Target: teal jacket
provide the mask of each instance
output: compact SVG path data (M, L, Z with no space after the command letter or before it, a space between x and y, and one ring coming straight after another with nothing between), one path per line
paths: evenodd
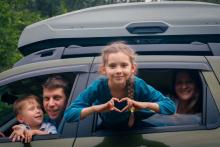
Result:
M96 80L79 95L71 104L67 109L64 114L64 117L67 122L72 122L79 121L80 119L80 114L83 108L85 108L94 105L102 104L108 102L112 97L110 90L108 86L108 79L106 78L101 78L97 80ZM164 96L163 94L155 89L151 86L149 85L143 80L137 77L134 77L134 100L144 102L155 102L159 105L160 109L160 114L165 114L169 115L174 114L176 110L174 102L169 98ZM130 113L129 111L120 113L115 111L110 111L112 112L106 112L100 113L102 120L105 124L110 126L114 126L118 124L122 124L123 122L127 123ZM147 110L141 110L135 111L135 120L140 120L145 119L149 117L154 114L155 114L155 112L145 109ZM119 105L124 105L121 103L119 103ZM118 107L122 107L124 106L120 106Z

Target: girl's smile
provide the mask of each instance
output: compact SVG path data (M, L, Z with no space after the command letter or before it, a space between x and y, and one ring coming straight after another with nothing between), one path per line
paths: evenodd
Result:
M133 64L131 62L129 58L126 54L121 52L116 52L118 53L113 53L109 54L107 62L105 66L104 67L104 72L109 79L109 84L113 86L119 85L123 85L125 86L127 80L134 74L134 70L135 68Z

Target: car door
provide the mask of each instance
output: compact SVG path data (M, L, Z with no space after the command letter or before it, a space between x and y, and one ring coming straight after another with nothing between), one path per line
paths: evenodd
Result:
M96 127L99 121L100 121L97 114L92 115L85 119L80 121L77 138L74 145L75 147L82 146L97 146L101 147L120 146L126 146L130 147L137 146L165 146L163 147L172 146L199 146L203 145L219 146L219 141L218 136L220 135L219 122L219 112L216 106L218 106L218 98L214 98L217 94L219 90L219 83L218 81L214 87L206 83L211 83L209 74L213 74L214 81L217 80L210 64L204 56L140 56L137 58L138 70L138 76L158 89L166 95L171 90L173 71L182 69L187 70L192 70L197 71L202 83L202 108L199 121L197 122L188 122L189 119L184 118L194 118L194 116L186 116L181 117L179 122L171 125L167 123L174 121L165 119L161 117L156 120L151 120L153 123L158 122L164 123L166 121L165 125L153 127L147 127L145 128L119 131L111 130L97 130ZM92 69L93 73L90 74L89 83L99 77L98 72L98 65L100 62L100 58L96 58Z
M30 64L28 64L11 69L0 74L0 98L1 102L0 113L0 131L4 133L7 136L0 138L0 146L17 146L15 147L28 145L18 141L12 142L8 137L12 131L11 127L18 123L13 113L12 109L12 105L15 99L19 98L24 94L30 93L38 96L42 99L42 84L49 76L54 75L61 75L69 81L72 90L70 94L68 103L70 103L73 97L77 95L85 88L88 78L88 73L92 62L92 58L88 58L84 59L68 59L48 61L41 62ZM59 133L54 135L38 135L34 136L32 141L29 145L34 147L35 146L43 146L41 147L55 146L72 147L76 136L77 127L77 123L66 124L63 119L58 129Z

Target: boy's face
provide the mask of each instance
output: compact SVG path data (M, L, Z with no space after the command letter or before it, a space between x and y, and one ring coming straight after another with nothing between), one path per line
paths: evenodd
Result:
M51 119L56 120L58 119L60 115L62 115L63 112L66 106L66 99L67 99L65 94L63 88L58 88L50 89L44 88L43 91L43 102L44 108L50 118Z
M28 125L33 129L39 129L40 126L43 120L43 112L41 107L39 103L35 100L29 100L25 102L24 101L24 105L21 111L17 116L18 121L22 123L24 123Z

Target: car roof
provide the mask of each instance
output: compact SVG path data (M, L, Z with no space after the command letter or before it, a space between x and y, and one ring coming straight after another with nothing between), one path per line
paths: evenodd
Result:
M220 34L220 5L216 4L197 2L153 2L151 3L129 3L117 4L94 7L68 13L41 21L28 26L24 29L19 39L18 46L19 50L25 55L35 52L36 50L32 49L32 45L39 45L43 50L50 43L57 46L67 46L70 44L64 44L75 39L75 43L80 42L83 47L89 41L82 42L81 39L87 38L96 40L97 46L101 41L96 38L114 37L155 36L189 35Z
M35 72L33 71L41 72L41 70L45 70L62 68L68 67L66 68L73 67L78 67L77 70L79 72L85 72L85 70L79 69L84 66L88 67L86 71L87 73L90 68L89 67L89 66L94 63L96 67L92 72L97 71L97 67L101 64L101 57L100 56L96 57L88 57L72 58L59 60L52 60L42 61L35 63L31 63L14 67L1 73L0 74L0 80L8 80L6 79L15 75L23 74L27 72ZM180 64L185 63L186 66L178 67L179 68L185 68L190 66L187 63L196 63L197 65L202 64L206 66L199 67L195 67L205 70L209 70L209 67L205 64L209 65L205 57L203 56L176 56L168 55L164 56L160 55L141 55L136 57L136 62L140 63L142 62L146 62L156 67L152 67L155 68L161 68L161 63L169 63L174 62L177 66L177 62L182 63Z
M14 67L1 73L0 74L0 80L8 80L6 79L14 75L16 75L23 74L27 72L35 72L33 71L41 72L41 70L43 70L48 69L46 70L52 69L63 68L67 67L67 68L75 66L76 67L77 65L77 71L80 72L85 72L85 70L81 68L87 66L88 66L92 63L93 59L93 57L86 57L82 58L74 58L59 60L54 60L42 61L35 63L31 63L23 65L16 67Z

